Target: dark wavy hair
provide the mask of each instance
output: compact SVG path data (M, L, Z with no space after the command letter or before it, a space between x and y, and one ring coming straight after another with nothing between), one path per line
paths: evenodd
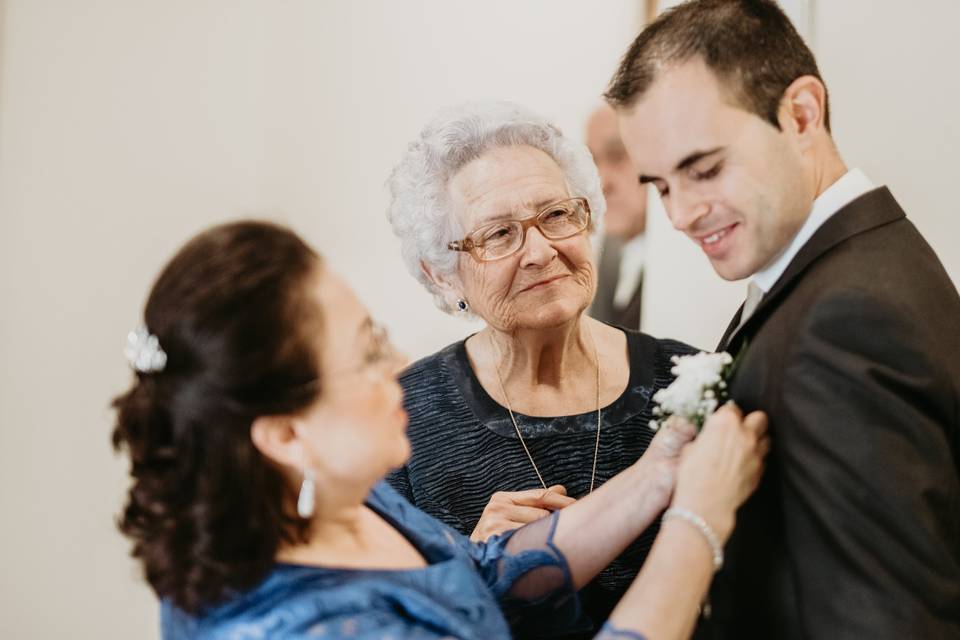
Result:
M280 471L255 448L249 432L257 416L293 414L308 407L320 393L316 341L321 329L321 314L309 287L321 264L320 257L293 232L274 224L250 221L227 224L205 231L188 242L165 267L153 287L145 308L145 323L168 356L162 372L138 374L131 388L112 402L118 418L111 438L115 449L130 453L132 485L117 526L133 541L132 555L142 562L147 580L161 599L167 599L186 612L196 613L256 584L269 571L280 543L305 541L308 523L290 512L291 494Z
M785 90L797 78L807 75L823 80L813 54L782 9L772 0L690 0L666 11L639 34L625 55L605 94L606 99L614 107L629 108L641 98L665 68L697 58L701 59L738 101L741 107L757 115L779 130L778 110ZM825 128L830 131L829 100L825 109Z

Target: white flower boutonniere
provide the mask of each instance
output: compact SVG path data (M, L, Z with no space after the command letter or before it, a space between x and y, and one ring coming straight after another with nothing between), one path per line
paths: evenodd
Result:
M727 380L734 366L734 359L727 352L715 353L702 352L684 357L674 356L671 360L675 365L670 371L677 377L669 386L660 390L652 398L657 403L652 412L655 417L650 423L650 428L656 430L665 423L670 416L677 416L683 418L700 429L708 416L713 413L728 400Z

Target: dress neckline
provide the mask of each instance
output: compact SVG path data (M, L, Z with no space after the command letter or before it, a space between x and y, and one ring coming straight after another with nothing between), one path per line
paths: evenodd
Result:
M628 383L623 392L610 404L601 408L603 426L618 425L641 413L649 403L653 391L654 377L653 368L657 346L656 340L645 334L620 327L614 327L626 333L629 371ZM470 362L466 348L466 342L472 335L449 346L441 352L443 363L462 395L464 401L482 426L502 437L516 440L517 436L506 407L495 401L482 386ZM548 417L531 416L515 411L513 412L524 438L534 439L562 433L592 432L596 430L596 410L591 410L580 414Z
M404 505L396 500L390 500L391 491L382 480L371 491L364 504L396 531L417 551L426 562L425 566L410 568L373 568L319 565L281 561L275 562L275 567L281 569L300 570L298 569L338 573L401 574L427 571L450 562L455 559L452 546L433 544L426 538L417 535L417 530L404 523L403 514ZM393 511L397 509L401 509L397 514ZM453 543L453 539L446 541Z

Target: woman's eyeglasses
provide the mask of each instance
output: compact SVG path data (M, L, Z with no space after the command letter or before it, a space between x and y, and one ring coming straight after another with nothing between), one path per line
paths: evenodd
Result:
M590 224L591 214L588 202L585 198L571 198L549 204L540 209L535 215L522 219L497 221L477 228L463 239L448 243L448 250L468 252L476 261L485 262L505 258L517 252L524 244L527 230L532 226L536 226L545 237L552 240L559 240L571 237L585 230Z

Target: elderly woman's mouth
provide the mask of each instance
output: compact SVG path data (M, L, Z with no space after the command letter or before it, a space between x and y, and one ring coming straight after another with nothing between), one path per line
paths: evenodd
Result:
M520 293L528 292L537 289L547 286L568 277L568 274L561 274L535 282L527 286L520 290Z

